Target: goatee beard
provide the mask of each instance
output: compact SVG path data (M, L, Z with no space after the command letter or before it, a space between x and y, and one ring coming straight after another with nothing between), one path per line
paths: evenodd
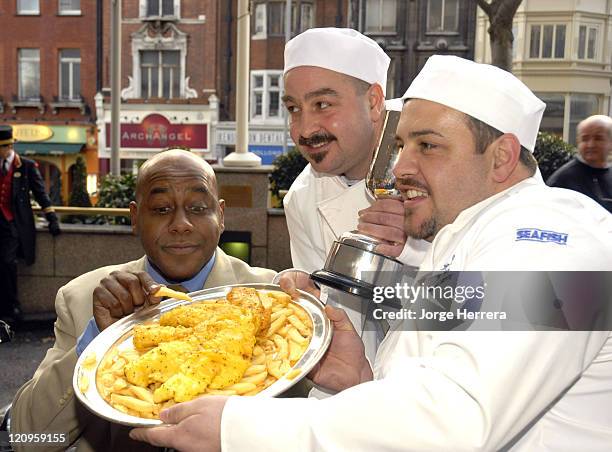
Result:
M410 213L406 212L405 217L404 227L408 236L414 239L424 239L433 238L437 231L437 224L436 220L432 217L426 220L417 226L416 231L409 227L409 219L411 215Z
M317 164L322 162L325 158L328 153L328 151L324 151L316 153L312 154L309 154L307 159L311 160L315 163Z

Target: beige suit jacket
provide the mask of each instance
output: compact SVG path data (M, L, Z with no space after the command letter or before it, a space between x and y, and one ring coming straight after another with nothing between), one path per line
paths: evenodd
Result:
M55 303L57 318L55 325L55 342L30 380L17 393L11 409L11 433L68 433L71 442L77 452L94 451L123 451L156 450L143 443L131 441L127 435L129 429L103 420L92 414L79 403L72 390L72 378L77 359L75 348L78 339L93 316L92 297L94 289L104 277L117 270L132 271L144 271L145 257L138 260L123 264L101 268L82 275L61 288L58 292ZM227 255L217 247L215 263L203 288L231 284L265 282L271 282L275 271L252 267L237 259ZM63 450L67 447L50 447L37 447L36 451L51 450ZM27 446L15 446L16 451L28 450Z

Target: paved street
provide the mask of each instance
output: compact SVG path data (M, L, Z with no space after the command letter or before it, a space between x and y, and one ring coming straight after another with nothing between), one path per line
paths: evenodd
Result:
M14 395L21 385L30 379L38 365L44 357L47 350L52 346L54 341L53 330L53 321L37 321L35 322L26 322L19 327L12 342L0 344L0 416L5 406L11 402Z

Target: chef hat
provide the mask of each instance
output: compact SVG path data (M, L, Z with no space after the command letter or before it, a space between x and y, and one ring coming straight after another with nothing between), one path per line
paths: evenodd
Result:
M395 98L391 99L385 100L385 109L389 111L399 111L401 112L403 108L404 100L403 98Z
M387 71L390 63L390 59L376 42L353 29L345 28L329 28L312 28L296 36L286 44L284 55L284 74L296 67L303 66L315 66L330 70L354 77L370 84L378 83L385 94L386 90Z
M491 65L481 64L454 56L433 55L426 63L402 97L402 99L414 98L423 99L442 104L464 113L487 124L504 133L512 133L517 137L522 146L533 152L541 119L546 105L532 93L530 89L511 73Z

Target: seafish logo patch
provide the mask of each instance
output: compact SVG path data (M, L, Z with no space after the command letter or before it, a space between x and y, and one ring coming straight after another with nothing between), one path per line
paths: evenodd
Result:
M562 245L567 245L568 235L569 234L552 231L543 230L535 228L522 228L516 230L516 241L526 241L549 242L556 243Z

